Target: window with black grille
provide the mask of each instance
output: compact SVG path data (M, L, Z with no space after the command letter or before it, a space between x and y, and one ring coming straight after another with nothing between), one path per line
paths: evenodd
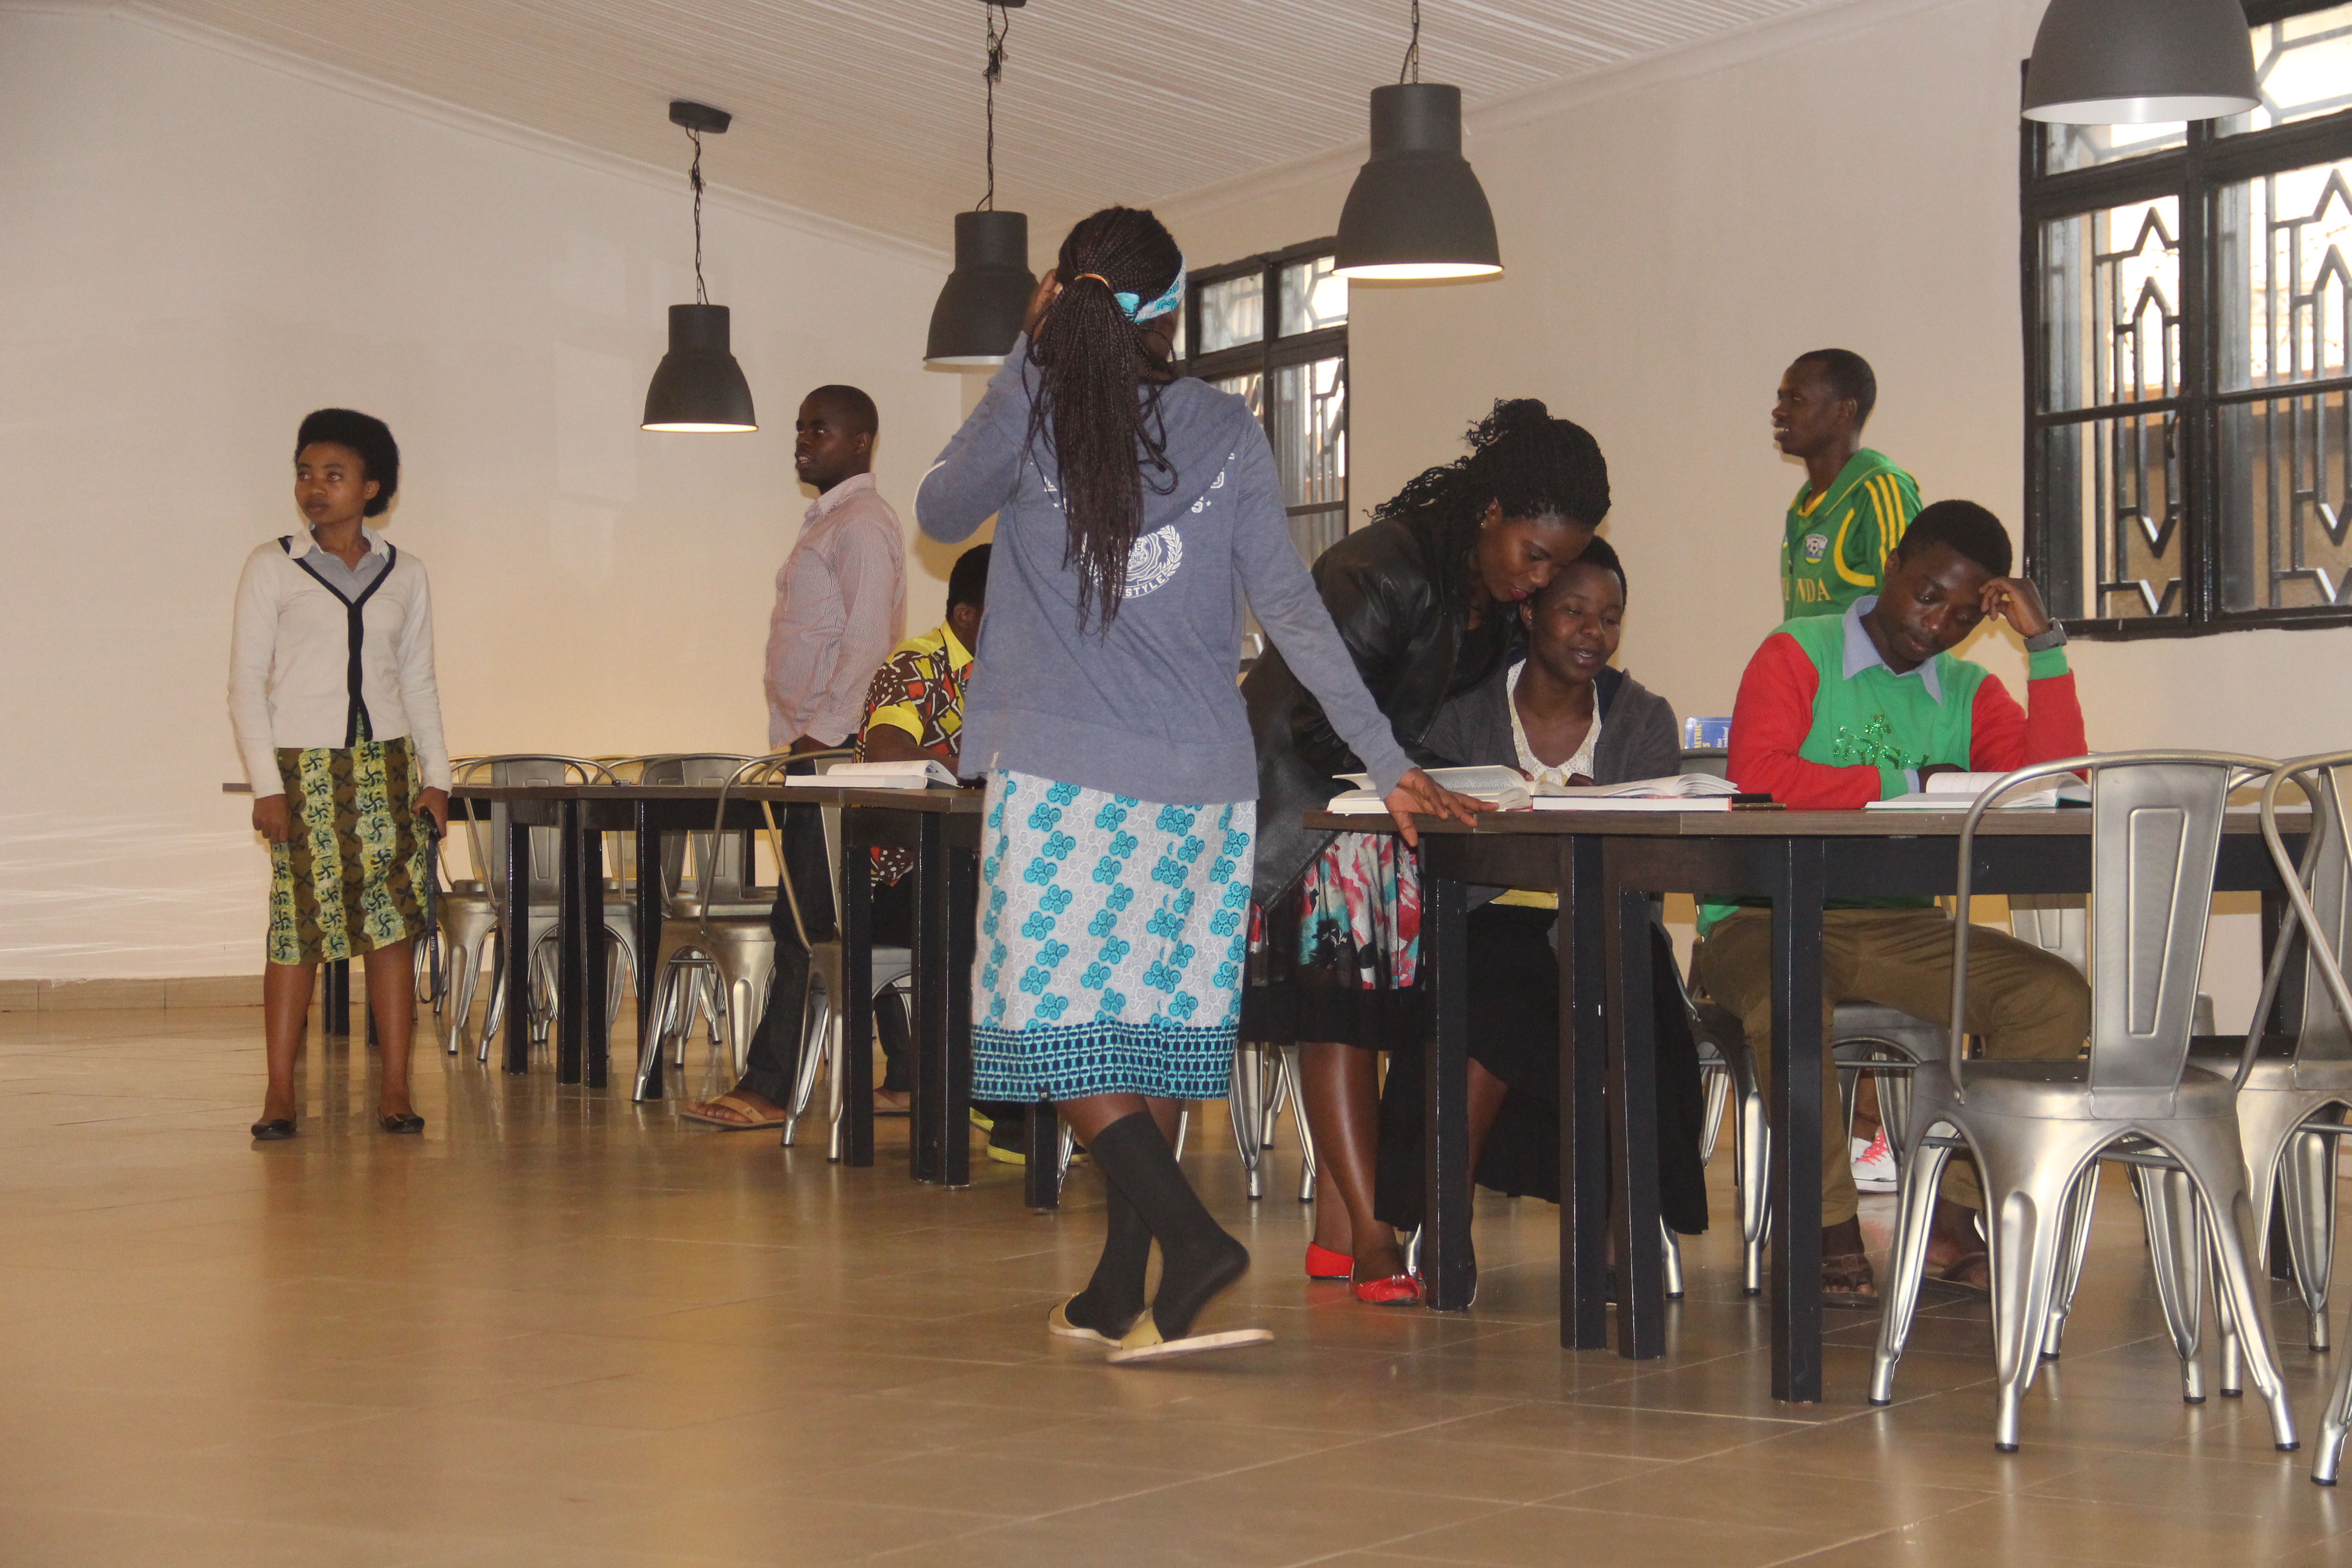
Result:
M2083 127L2022 123L2021 237L2027 369L2027 552L2029 567L2055 613L2080 635L2180 636L2242 627L2352 623L2352 361L2347 361L2347 318L2352 318L2352 5L2314 0L2252 0L2246 5L2263 101L2248 116L2180 125Z
M1310 563L1348 531L1347 440L1347 280L1332 273L1333 242L1328 238L1191 273L1178 355L1184 372L1244 396L1264 423L1280 475L1291 533L1303 557Z

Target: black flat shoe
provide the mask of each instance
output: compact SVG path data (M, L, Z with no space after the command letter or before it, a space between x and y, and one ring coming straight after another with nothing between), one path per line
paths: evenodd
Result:
M381 1129L387 1133L395 1134L420 1134L425 1125L422 1117L412 1112L400 1115L384 1115L379 1118Z
M250 1126L250 1137L257 1142L291 1140L296 1134L296 1122L291 1119L273 1119L257 1121Z

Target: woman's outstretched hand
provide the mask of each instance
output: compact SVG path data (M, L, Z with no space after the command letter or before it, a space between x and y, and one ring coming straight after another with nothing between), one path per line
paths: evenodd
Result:
M1466 826L1475 824L1477 814L1496 809L1495 804L1455 793L1435 783L1424 771L1415 767L1404 774L1396 789L1387 795L1384 802L1409 848L1418 847L1418 832L1413 818L1416 814L1453 818Z

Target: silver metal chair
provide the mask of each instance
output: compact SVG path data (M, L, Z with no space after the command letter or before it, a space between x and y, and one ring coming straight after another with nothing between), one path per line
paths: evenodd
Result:
M443 922L450 944L448 996L443 1022L445 1049L455 1055L461 1044L486 948L493 958L492 992L479 1037L478 1059L485 1061L507 1005L503 952L509 935L504 929L507 806L493 805L488 846L483 844L479 823L469 816L466 822L468 848L487 908L488 939L482 926L485 911L474 905L473 895L461 893L444 903ZM521 1004L530 1007L533 1042L544 1041L555 1005L551 944L559 924L560 830L535 827L529 832L528 929L520 937L531 956L532 994ZM471 758L452 767L457 782L512 785L562 785L609 782L609 774L588 760L551 754L501 754ZM471 939L460 951L459 938Z
M2085 972L2087 962L2087 899L2074 894L2010 895L2011 933ZM2070 1317L2095 1209L2098 1175L2096 1167L2086 1168L2068 1203L2067 1231L2041 1355L2045 1362L2060 1359L2064 1326ZM2169 1319L2182 1359L2185 1400L2200 1404L2204 1397L2201 1369L2195 1350L2197 1331L2187 1315ZM2131 1173L2136 1191L2145 1190L2143 1169L2150 1159L2160 1163L2169 1159L2128 1141L2102 1154L2100 1163L2122 1163ZM2149 1233L2152 1256L2162 1260L2195 1240L2193 1230L2185 1240L2161 1214L2162 1194L2158 1195L2159 1212ZM2193 1006L2192 1037L2204 1037L2215 1032L2212 997L2200 992ZM2168 1311L2181 1312L2181 1305L2160 1286Z
M2080 1179L2107 1147L2137 1136L2179 1163L2164 1178L2192 1189L2204 1209L2171 1233L2200 1232L2210 1247L2253 1381L2267 1401L2277 1447L2298 1446L2269 1325L2266 1292L2257 1288L2252 1259L2258 1257L2231 1080L2189 1062L2189 1041L2225 803L2235 772L2275 764L2240 755L2196 752L2135 752L2078 757L2008 773L1971 805L1958 843L1958 907L1969 907L1976 833L1987 807L2011 787L2074 771L2092 778L2093 881L2089 960L2094 1005L2089 1055L2073 1061L1964 1061L1969 923L1956 921L1952 1015L1946 1058L1915 1073L1902 1211L1870 1389L1872 1404L1887 1405L1921 1287L1939 1178L1956 1147L1973 1151L1986 1194L1999 1399L1994 1442L2004 1452L2018 1448L2021 1400L2037 1372Z
M802 1040L795 1090L782 1137L782 1147L793 1147L797 1125L808 1108L820 1059L824 1063L828 1085L829 1161L839 1162L842 1150L846 1035L845 946L839 937L813 942L795 898L790 901L795 927L810 955L810 984L803 1013ZM845 875L872 875L868 865L844 868L841 810L836 805L819 806L826 861L836 912L842 908ZM912 952L909 947L875 944L868 949L873 995L906 986L912 981ZM819 776L854 757L854 752L845 751L801 755L793 761L813 763ZM762 802L767 831L779 866L783 864L783 840L774 803ZM766 782L781 781L783 768L772 765Z
M1712 1157L1717 1125L1727 1100L1732 1115L1734 1166L1743 1243L1743 1291L1748 1296L1761 1295L1770 1215L1767 1181L1771 1133L1743 1025L1735 1015L1713 1002L1693 1002L1691 1009L1707 1096L1703 1158ZM1940 1049L1943 1028L1888 1006L1843 1001L1833 1007L1830 1049L1839 1067L1843 1126L1852 1129L1855 1087L1864 1072L1874 1076L1880 1087L1882 1120L1894 1144L1901 1135L1898 1116L1907 1106L1909 1075L1930 1056L1929 1039Z
M1312 1132L1299 1106L1297 1047L1244 1040L1237 1044L1228 1104L1235 1143L1244 1163L1249 1198L1262 1197L1265 1153L1274 1148L1276 1126L1286 1104L1294 1108L1292 1120L1301 1144L1302 1172L1298 1201L1305 1204L1313 1200L1317 1162Z
M640 1049L634 1099L648 1100L655 1064L677 1030L682 1065L682 1035L692 1024L696 1003L693 990L706 973L720 996L721 1051L740 1079L772 975L775 939L769 921L775 890L757 885L751 833L725 828L729 791L740 783L755 782L777 758L751 758L738 762L713 753L647 763L651 783L719 784L712 830L664 835L657 869L664 916L659 942L647 973L655 976L655 1038Z
M696 948L673 948L667 964L650 972L656 997L648 1041L640 1043L639 1087L649 1075L648 1052L671 1048L678 1070L683 1071L686 1043L698 1016L704 1022L708 1039L714 1051L725 1044L722 994L712 963ZM615 759L606 763L618 780L656 786L721 785L752 756L746 753L671 752ZM698 918L692 910L672 910L667 894L688 872L688 841L709 847L707 834L665 835L652 873L661 879L664 932L673 918L691 922ZM608 864L625 867L619 886L620 897L635 908L634 878L645 871L634 864L634 835L615 836L630 847L627 859L608 856Z
M2288 760L2266 780L2261 802L2263 833L2290 899L2290 914L2279 933L2243 1050L2234 1061L2192 1055L2191 1061L2218 1071L2233 1071L2254 1235L2268 1246L2273 1193L2283 1200L2294 1275L2309 1316L2311 1350L2328 1348L2327 1304L2334 1256L2336 1186L2334 1139L2352 1131L2341 1119L2352 1103L2352 994L2345 977L2352 930L2347 924L2347 790L2352 788L2352 750ZM2352 1361L2347 1361L2321 1424L2312 1477L2319 1484L2335 1485L2352 1412ZM2298 933L2304 958L2302 1007L2290 1054L2266 1053L2264 1029ZM2288 853L2278 822L2278 795L2290 783L2299 788L2310 808L2310 828L2300 863ZM2243 1344L2233 1318L2221 1313L2223 1393L2236 1393Z

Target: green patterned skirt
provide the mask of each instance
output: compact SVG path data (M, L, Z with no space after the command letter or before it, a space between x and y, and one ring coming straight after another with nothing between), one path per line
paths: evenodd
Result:
M278 749L277 759L293 826L291 841L271 846L273 869L267 957L271 963L289 965L343 960L425 934L425 889L431 868L419 801L423 780L410 740L403 737L345 748Z

